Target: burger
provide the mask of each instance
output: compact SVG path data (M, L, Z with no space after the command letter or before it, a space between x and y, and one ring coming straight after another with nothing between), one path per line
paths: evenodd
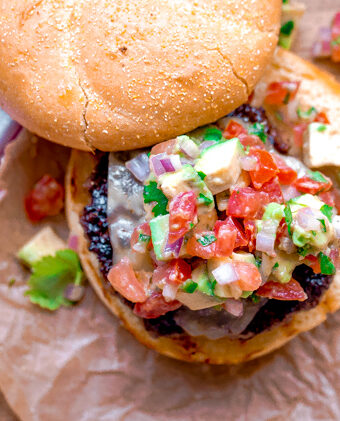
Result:
M64 9L54 3L5 17L9 28L20 16L22 29L6 43L13 49L25 44L30 58L2 60L0 70L5 77L0 83L2 106L21 123L39 135L73 148L66 176L66 212L71 233L77 240L78 253L87 276L100 298L140 342L165 355L187 361L220 364L243 362L265 354L279 347L299 333L313 328L339 307L338 242L340 227L337 170L340 142L336 124L340 114L339 99L340 87L331 77L287 51L277 50L272 57L278 34L280 2L268 1L164 2L155 5L147 1L105 5L101 0Z

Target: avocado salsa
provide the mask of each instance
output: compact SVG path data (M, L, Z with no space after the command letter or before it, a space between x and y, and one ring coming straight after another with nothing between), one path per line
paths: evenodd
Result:
M309 309L317 305L330 284L337 262L337 213L333 198L334 192L332 181L320 172L290 165L278 151L286 152L288 147L270 123L264 110L245 104L217 123L157 145L148 153L102 154L91 177L91 203L83 210L82 223L89 240L89 249L97 254L108 289L120 295L144 321L146 328L160 335L183 334L204 335L213 339L226 336L246 339L286 320L294 312ZM124 206L130 209L117 236L117 227L112 228L112 216L122 212L121 206L109 207L112 181L109 173L113 169L129 187L136 182L136 190L127 191L126 202L137 192L142 202ZM287 101L287 91L283 98L284 86L280 85L276 92L276 101ZM274 102L273 86L267 97L269 102ZM139 214L138 206L144 206L143 218ZM289 85L290 99L295 96ZM117 188L117 176L113 188ZM122 240L117 247L117 238Z

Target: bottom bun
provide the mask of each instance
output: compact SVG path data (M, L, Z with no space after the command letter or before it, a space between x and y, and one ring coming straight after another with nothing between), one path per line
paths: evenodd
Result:
M107 288L107 283L101 274L99 262L96 255L89 251L87 239L80 220L84 207L88 204L90 198L85 184L97 162L96 158L89 153L74 150L71 157L66 178L66 198L68 222L73 235L78 236L78 250L83 267L91 284L102 301L122 322L127 330L131 332L142 344L163 354L180 360L192 362L201 362L213 364L234 364L248 361L266 354L278 348L286 343L299 333L310 330L326 320L327 314L335 311L340 308L340 273L336 273L330 287L324 295L319 305L310 310L297 312L292 315L289 321L257 335L247 340L224 338L215 340L211 340L204 337L193 337L185 333L176 335L156 337L145 328L143 320L135 315L130 307L125 304L118 294L116 295ZM293 63L297 73L291 73L292 79L308 78L316 83L320 80L321 87L327 87L332 90L335 83L329 76L316 69L308 63L288 53L279 52L279 59L280 65L284 70L287 80L287 67ZM278 62L273 64L273 72L278 73Z

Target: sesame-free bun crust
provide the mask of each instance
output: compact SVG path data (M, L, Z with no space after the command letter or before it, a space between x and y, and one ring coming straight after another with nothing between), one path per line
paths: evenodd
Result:
M83 150L97 149L111 151L139 148L159 142L216 120L244 102L261 75L276 45L280 19L281 0L111 0L58 1L54 0L0 0L0 106L30 131L52 141Z
M282 346L299 333L312 329L324 321L329 313L340 309L340 274L337 272L330 287L323 297L319 305L311 310L295 313L289 321L262 333L248 340L236 340L228 339L210 340L204 337L192 337L188 335L169 337L154 337L144 327L143 321L135 315L129 307L125 305L119 297L105 287L105 282L100 273L98 261L95 254L89 252L87 240L80 222L80 215L90 198L84 184L90 175L97 162L95 156L85 152L73 151L69 165L66 182L67 192L67 215L70 228L79 238L79 249L80 257L88 278L98 295L109 309L120 318L126 328L143 344L165 355L182 360L193 362L204 362L214 364L233 364L247 361L263 355ZM340 110L340 87L329 74L321 72L309 63L288 52L278 50L266 74L267 80L303 80L302 86L306 82L311 89L306 91L302 89L303 99L309 104L313 104L313 94L314 90L319 93L318 104L324 104L325 110L331 98L334 109Z

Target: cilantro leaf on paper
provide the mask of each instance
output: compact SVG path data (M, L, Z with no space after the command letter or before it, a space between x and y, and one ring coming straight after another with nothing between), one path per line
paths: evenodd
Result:
M168 214L166 208L168 204L168 200L167 198L162 191L163 190L158 189L157 183L155 181L151 181L149 184L144 186L144 191L143 195L144 199L144 203L148 203L157 202L157 204L153 207L152 212L153 212L155 217Z
M32 273L28 281L29 290L25 291L25 295L29 297L31 302L41 307L52 311L57 309L61 306L69 306L74 303L64 297L64 292L67 286L71 283L79 286L83 278L83 273L77 253L70 249L64 249L56 252L55 256L47 256L43 257L32 266Z

